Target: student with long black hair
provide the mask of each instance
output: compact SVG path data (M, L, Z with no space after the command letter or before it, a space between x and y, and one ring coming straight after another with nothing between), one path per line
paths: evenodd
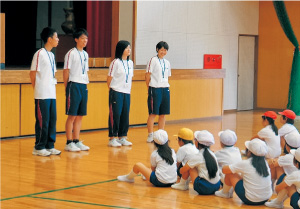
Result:
M212 134L206 130L202 131L197 131L194 133L195 141L195 146L199 149L199 153L193 156L180 170L180 172L182 175L180 182L172 186L173 189L184 190L189 190L189 184L188 179L190 176L191 182L192 180L194 190L198 192L201 195L207 195L214 194L220 187L220 178L216 155L210 150L210 146L214 144L214 138Z
M133 167L132 171L126 175L116 177L120 181L130 182L134 182L134 177L141 173L145 179L151 182L154 186L159 187L169 187L176 182L177 178L176 171L176 155L174 150L169 147L168 142L168 135L166 131L161 129L154 132L153 136L154 140L154 144L156 148L152 153L150 158L151 164L151 168L146 167L143 163L136 163Z
M115 58L111 63L109 69L107 80L107 84L109 88L109 134L110 140L108 145L113 147L128 146L133 144L127 140L127 134L129 127L130 96L131 90L132 81L133 73L133 64L132 60L128 60L131 53L130 43L124 40L120 40L116 45Z
M265 160L265 156L268 152L268 148L265 142L259 139L253 139L253 140L245 142L247 160L243 160L237 163L225 166L224 166L222 170L225 175L225 181L223 185L223 189L214 193L216 194L214 195L225 198L231 198L233 193L230 193L231 187L233 187L237 195L245 204L250 205L262 205L272 196L271 181L271 176L269 167L267 161Z

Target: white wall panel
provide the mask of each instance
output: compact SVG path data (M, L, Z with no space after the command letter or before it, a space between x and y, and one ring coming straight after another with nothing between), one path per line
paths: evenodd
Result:
M187 22L187 33L210 34L209 28L210 24L210 2L193 1L188 3Z
M163 17L161 21L163 22L163 31L172 32L186 33L187 21L187 12L188 12L187 8L188 4L186 2L176 1L165 1L163 5Z

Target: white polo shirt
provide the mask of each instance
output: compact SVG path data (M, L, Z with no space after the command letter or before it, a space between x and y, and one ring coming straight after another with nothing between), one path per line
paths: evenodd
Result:
M263 177L259 175L254 167L253 167L251 162L252 160L250 157L249 159L241 161L237 163L229 165L230 170L234 173L241 173L241 175L243 179L243 183L245 190L245 195L250 201L255 202L260 202L268 199L272 196L271 181L271 174L267 161L266 163L268 170L269 174L267 177Z
M171 165L169 165L166 161L162 159L156 150L153 151L150 158L152 168L153 167L155 167L155 173L158 180L162 183L168 184L171 183L175 183L177 180L177 175L176 156L175 152L172 148L172 157L174 161L175 162Z
M182 163L183 166L191 159L193 155L197 154L199 151L195 146L194 144L189 143L187 144L186 144L180 147L179 148L176 155L177 161L177 162Z
M65 56L64 63L64 69L69 69L69 80L67 81L70 81L78 83L87 84L89 83L88 72L89 71L88 60L89 58L87 52L83 50L81 51L77 50L77 48L75 47L70 50L69 50Z
M258 134L259 138L264 139L266 143L268 148L268 152L266 156L266 158L275 158L280 156L281 152L280 140L280 136L275 134L275 133L272 129L271 125L269 125L259 131Z
M296 171L289 175L288 174L284 180L288 186L295 185L296 187L297 192L300 193L300 170L298 170Z
M110 84L110 88L111 88L115 91L123 93L130 94L131 90L133 73L133 62L130 60L126 60L114 59L111 63L109 69L108 76L112 76L112 80Z
M297 171L298 170L296 166L295 166L293 162L294 158L295 157L291 154L285 154L287 155L281 156L278 158L278 162L279 166L283 168L285 173L285 174L289 175L295 171Z
M168 60L164 59L160 59L156 56L154 56L148 61L146 72L151 73L151 77L150 81L149 86L156 88L160 88L169 87L168 78L169 77L171 76L171 68L170 63Z
M34 54L31 66L31 71L36 71L36 78L34 90L34 98L37 99L56 99L56 88L55 83L56 85L56 79L54 78L56 70L55 58L53 53L51 52L47 52L45 48L41 48Z
M285 136L285 135L295 131L295 132L299 133L295 126L291 124L285 123L278 131L279 136Z
M199 177L204 179L213 184L216 184L220 179L219 172L219 168L216 174L216 177L211 179L209 177L208 171L206 165L205 160L203 156L204 149L200 149L202 150L199 150L198 154L194 155L187 163L188 164L190 168L192 168L196 167L198 172ZM212 151L208 149L208 150L215 159L217 163L217 159L215 155Z

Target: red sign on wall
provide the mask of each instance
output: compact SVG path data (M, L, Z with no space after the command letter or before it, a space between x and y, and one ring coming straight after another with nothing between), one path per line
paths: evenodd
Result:
M204 54L204 64L203 69L222 69L222 55L212 54Z

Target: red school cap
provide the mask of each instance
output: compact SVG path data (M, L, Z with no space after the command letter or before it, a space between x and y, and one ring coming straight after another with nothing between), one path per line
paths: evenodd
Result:
M275 120L277 118L277 114L273 111L268 111L264 113L264 116L271 118Z
M291 110L287 109L282 112L278 112L278 114L283 115L290 119L294 120L296 118L296 114Z

